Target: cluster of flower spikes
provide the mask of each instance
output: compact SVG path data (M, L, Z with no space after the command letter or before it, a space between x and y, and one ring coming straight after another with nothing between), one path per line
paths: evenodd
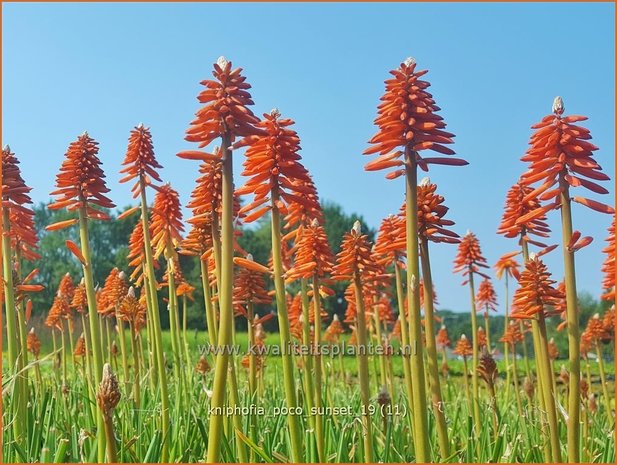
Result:
M431 94L426 90L431 83L420 79L428 70L417 71L415 59L408 58L396 69L389 72L394 77L385 81L385 90L378 108L378 115L374 122L379 129L369 142L372 146L363 152L367 155L379 153L377 158L366 164L365 170L370 171L395 168L385 176L390 180L405 174L403 167L404 161L400 159L404 152L400 148L412 150L417 164L423 171L428 171L428 164L465 165L466 161L460 159L445 157L422 158L418 153L427 149L446 155L453 155L454 151L443 144L452 144L454 135L444 130L446 125L441 116L437 114L440 108L436 105Z
M521 273L519 281L519 287L515 292L513 300L513 309L511 318L532 319L541 314L548 317L548 309L553 308L564 298L563 293L553 286L557 283L551 279L551 274L540 258L532 254L526 263L525 268Z
M126 175L119 181L122 183L137 179L135 183L131 188L134 199L141 194L142 184L148 185L152 183L152 179L162 182L156 170L163 168L156 159L155 155L150 130L141 123L131 131L129 138L128 147L123 164L124 168L119 173Z
M236 148L246 146L243 176L249 177L248 181L236 191L239 195L253 194L252 202L243 207L242 212L247 214L243 221L247 223L257 220L273 208L269 203L273 198L277 201L276 205L283 215L288 215L288 205L292 203L303 203L307 209L319 209L315 193L308 170L299 162L300 140L295 130L289 127L295 123L290 119L281 117L278 109L274 109L268 114L264 114L264 118L257 126L263 134L247 137L235 144Z
M526 186L541 182L527 197L552 202L536 210L541 215L551 210L559 208L561 204L561 195L567 186L576 187L582 186L595 193L605 194L609 191L593 181L606 181L610 179L602 170L600 166L593 158L593 152L599 148L589 142L591 135L589 130L574 123L586 120L586 117L577 115L563 116L564 106L561 97L556 97L553 104L553 112L531 128L535 130L530 139L529 148L521 160L529 163L528 171L521 176L521 183ZM572 200L600 212L607 213L615 213L613 208L593 200L574 196Z
M344 328L337 314L334 314L331 322L326 328L324 335L324 341L333 344L337 344L340 340L340 335L344 333Z
M492 284L491 280L489 278L485 278L479 283L478 290L476 296L476 310L479 311L483 310L488 311L488 310L497 311L497 295Z
M73 142L69 146L59 172L56 178L57 189L50 194L56 197L55 201L47 207L53 209L67 208L70 212L85 207L88 218L101 219L110 219L107 214L95 208L95 206L102 208L114 208L114 204L106 195L109 191L104 180L105 176L101 166L101 162L98 156L98 143L87 134L83 133Z
M115 266L110 272L106 279L102 289L100 304L97 308L98 312L103 316L113 316L127 293L129 287L124 272L122 272Z
M182 221L182 215L181 206L178 193L168 184L155 188L157 192L154 199L150 224L152 235L152 244L155 260L159 257L167 250L168 246L176 247L182 240L181 233L184 229Z
M520 180L507 191L503 217L496 233L504 235L507 238L518 238L523 241L533 244L539 247L546 247L546 244L534 238L532 240L531 235L542 238L547 238L550 234L550 229L546 221L546 212L542 210L542 206L540 201L534 194L534 188L524 185Z
M615 279L616 275L615 262L615 256L617 252L615 236L615 216L608 229L609 234L606 240L607 246L602 251L607 254L604 263L603 261L602 270L604 274L604 278L602 282L602 287L605 292L602 296L602 300L615 301L615 285L616 287Z
M248 255L246 259L240 259L236 257L234 261L238 267L238 271L234 275L233 304L237 314L248 316L245 309L247 305L271 304L272 298L268 291L265 278L270 272L267 268L254 261L251 255Z
M511 346L515 346L516 344L524 341L524 336L520 329L519 323L514 321L510 321L503 336L500 338L500 342L507 343Z
M473 349L472 345L463 333L457 342L457 343L453 351L453 353L459 356L466 357L464 358L471 356L473 353Z
M36 251L38 247L38 241L34 221L34 212L25 205L33 203L28 193L32 190L27 186L22 178L18 159L7 144L2 151L2 191L2 206L8 209L10 225L10 234L13 250L19 251L21 258L31 261L41 258Z
M478 274L484 278L488 278L488 276L479 270L482 268L489 268L486 260L482 253L478 239L472 232L467 232L459 244L457 254L454 261L454 272L457 273L461 272L465 277L472 273ZM466 280L463 285L467 283Z
M520 264L513 258L521 253L518 251L510 252L503 255L497 261L494 266L495 272L497 279L501 280L503 276L511 277L518 281L520 275L519 270Z
M136 296L134 287L131 286L122 300L118 308L117 315L123 321L128 322L136 333L140 331L146 324L146 316L147 310L145 305L141 301L141 299Z

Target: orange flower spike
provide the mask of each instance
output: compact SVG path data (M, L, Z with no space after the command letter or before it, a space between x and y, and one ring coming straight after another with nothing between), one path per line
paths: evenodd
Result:
M554 338L551 338L548 342L547 348L548 350L548 355L551 360L555 360L559 357L559 352L554 340Z
M61 280L58 289L58 295L70 303L73 299L75 294L76 288L69 273L66 273Z
M478 345L480 350L485 347L487 347L487 336L482 326L480 326L477 331L477 335Z
M591 341L602 341L606 339L610 339L610 337L607 333L606 329L600 316L597 312L589 320L585 331Z
M233 299L235 305L246 305L250 303L255 304L271 304L272 298L268 293L263 271L256 268L246 263L254 263L260 267L265 268L252 260L252 256L250 255L242 261L235 261L240 270L235 274L234 283L234 290Z
M26 207L20 206L9 207L9 216L11 243L12 248L19 254L20 258L30 261L36 261L42 257L35 251L38 247L38 238L34 221L34 212Z
M136 296L135 289L131 286L121 300L118 310L118 317L132 325L134 331L138 331L145 325L146 319L146 308Z
M446 125L442 117L436 113L439 109L431 95L426 89L430 86L429 82L420 79L428 70L417 71L415 60L408 58L396 69L389 72L394 77L385 81L385 92L381 99L375 124L379 129L377 133L369 142L373 146L363 152L368 155L377 153L381 154L364 167L368 171L395 168L388 176L393 178L399 175L403 165L401 148L408 147L416 154L418 166L427 172L429 164L466 165L466 161L460 159L443 157L421 158L418 152L430 150L447 155L453 155L454 151L444 145L453 143L454 135L444 130Z
M56 197L56 201L47 207L53 209L66 208L71 211L81 208L85 208L89 218L108 219L106 215L92 207L112 208L116 205L104 195L109 192L104 181L105 177L98 154L98 143L86 133L79 136L76 141L72 142L69 146L59 172L56 178L57 189L50 194Z
M500 338L500 342L509 343L512 347L516 344L524 341L524 335L521 333L520 326L517 322L510 321L507 327L504 335Z
M301 229L300 236L297 243L297 250L293 267L286 274L287 281L291 281L303 278L307 279L315 276L322 277L331 272L334 265L334 257L329 246L325 230L315 219L307 226Z
M614 305L609 309L605 311L603 318L603 324L605 331L613 340L615 336L615 307Z
M41 342L37 336L34 328L30 328L32 329L28 332L27 339L27 350L34 355L35 359L39 357L41 346Z
M527 187L537 183L542 183L525 197L532 198L536 197L541 201L552 201L549 205L538 210L539 213L558 208L561 204L561 193L567 190L566 186L573 187L583 187L597 194L605 194L609 191L594 181L606 181L610 179L602 170L601 166L593 159L593 152L599 148L589 142L591 135L589 130L573 123L586 120L585 116L563 116L564 108L562 97L556 97L553 104L553 114L546 116L531 128L535 130L530 139L529 148L521 160L529 163L528 171L521 176L521 183ZM614 209L601 203L582 198L574 198L573 200L604 213L614 213Z
M102 290L107 307L99 310L106 312L114 312L126 295L129 287L127 283L125 274L117 269L119 268L113 268L106 279Z
M334 314L332 321L326 329L324 333L324 340L331 344L337 344L340 339L340 335L344 333L344 329L342 323L341 323L337 314Z
M542 238L549 237L550 229L546 221L546 213L551 207L542 207L539 199L533 195L534 189L525 185L520 181L513 185L507 193L503 216L497 232L508 238L519 238L524 240L539 247L547 247L544 243L529 237L532 235Z
M31 190L26 184L21 175L21 171L19 167L19 161L8 145L5 145L2 151L2 198L3 202L9 202L14 205L20 205L31 204L32 200L28 194Z
M287 206L287 213L284 219L285 222L284 229L291 232L295 227L298 232L301 226L309 225L313 220L317 220L319 224L323 224L323 213L320 204L318 194L311 177L310 181L301 180L297 179L293 181L299 191L303 192L302 197L308 198L309 202L302 202L292 201Z
M371 273L380 274L380 268L375 261L371 252L371 246L367 235L360 233L360 224L357 220L352 230L344 235L341 245L341 249L336 258L336 263L332 270L333 277L338 280L348 280L352 278L354 274L358 274L362 284L370 284L366 278L370 278Z
M375 243L374 251L377 258L387 264L396 263L400 266L403 266L402 259L405 255L406 250L405 231L405 220L404 215L390 215L382 220Z
M182 241L181 233L184 229L182 218L181 206L178 193L168 184L156 188L157 192L155 196L152 211L151 223L152 237L152 246L154 250L155 259L159 257L169 246L175 246Z
M262 206L273 199L282 201L277 206L285 213L289 204L294 203L304 204L308 209L319 209L315 196L306 195L311 189L305 186L311 185L312 181L306 169L299 161L300 140L296 131L289 128L295 123L292 119L282 118L277 109L273 109L269 114L264 114L264 119L257 125L263 131L263 135L248 137L235 144L235 148L247 146L243 175L251 178L235 192L240 195L253 194L253 202L245 207L242 211L248 215L244 222L257 220L271 209L271 205Z
M136 183L130 188L134 198L137 198L141 192L141 186L147 184L151 184L151 179L162 182L156 170L163 167L157 161L155 157L150 130L141 123L131 131L127 150L123 164L124 168L119 172L126 175L119 181L122 183L137 179Z
M615 301L615 279L616 275L615 262L615 256L617 252L615 237L615 216L608 229L609 235L606 241L609 244L601 251L607 254L601 270L604 274L604 278L602 282L602 287L605 292L602 296L602 300Z
M85 283L82 278L82 282L76 287L71 303L71 308L75 309L78 313L85 313L87 310L87 299Z
M444 197L436 193L437 184L432 184L429 178L424 178L417 187L418 219L418 235L433 242L460 243L459 235L446 228L454 225L454 221L443 218L450 209L443 204L445 200ZM404 227L403 225L402 232L404 239ZM404 216L404 208L402 212Z
M436 337L436 342L439 349L448 348L446 347L451 347L451 342L445 325L442 325L439 330Z
M472 345L463 333L460 338L457 342L456 346L453 351L453 353L460 356L465 358L469 357L473 354Z
M472 273L478 274L484 278L488 278L488 276L480 271L481 268L488 268L487 262L482 253L478 239L472 232L467 232L459 244L457 254L454 261L454 272L457 273L461 272L465 277Z
M497 295L490 279L486 278L479 284L478 291L476 297L476 306L478 311L486 309L487 310L497 311Z
M503 255L499 259L494 266L495 271L497 279L501 280L502 276L512 277L518 281L520 275L519 270L520 266L518 262L513 258L521 252L512 252Z
M543 261L532 254L520 276L519 283L519 287L515 292L514 296L512 318L530 319L541 313L547 316L545 307L558 305L564 298L563 293L553 286L557 283L550 279L551 275Z

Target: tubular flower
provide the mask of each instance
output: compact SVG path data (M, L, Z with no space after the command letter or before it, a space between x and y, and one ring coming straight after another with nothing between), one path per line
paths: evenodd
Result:
M454 261L454 273L462 272L463 276L467 276L471 273L475 273L485 278L489 277L480 271L480 268L488 268L488 266L485 258L482 254L479 242L476 236L472 232L468 232L462 239L458 247L458 251Z
M233 300L235 306L243 306L249 304L270 304L273 298L269 295L264 277L264 273L249 267L240 265L239 270L234 277L234 287ZM248 261L253 261L250 255Z
M602 296L602 300L610 300L615 301L615 278L616 274L615 265L615 256L617 252L615 237L615 217L613 217L613 221L608 229L609 235L606 241L608 244L602 251L607 254L604 262L602 266L602 271L605 276L602 283L602 286L605 292Z
M34 218L34 211L24 207L9 206L9 215L11 243L12 249L19 253L20 257L29 261L36 261L42 257L35 251L38 247L38 238Z
M128 265L134 269L130 276L130 280L135 282L135 286L140 286L144 278L144 263L146 262L144 236L143 231L143 227L141 222L137 222L129 238L128 251L127 260L128 258ZM155 260L153 264L155 269L159 269L159 263ZM150 225L150 231L152 234L152 225Z
M25 204L31 204L32 200L28 194L32 189L27 187L22 177L19 165L19 161L8 145L5 145L2 151L2 198L3 202L8 202L14 206L21 206Z
M110 272L105 281L102 291L103 305L98 308L99 312L106 315L113 314L128 292L128 286L124 273L119 271L118 268L113 268Z
M606 330L606 329L598 313L596 313L589 320L587 324L587 328L585 330L590 340L595 342L597 341L610 340L610 337Z
M182 222L182 215L180 202L178 193L168 184L156 188L157 192L155 196L152 211L151 223L152 237L152 244L154 251L154 258L158 259L168 246L175 246L182 241L181 233L184 229Z
M32 327L27 336L27 350L34 355L35 359L39 356L41 347L41 342L37 336L34 329Z
M431 242L456 243L460 242L459 235L445 228L456 224L451 220L443 219L450 208L443 205L444 197L436 193L437 184L432 184L428 178L424 178L417 187L418 205L418 233L420 237L424 237ZM404 219L404 205L401 210ZM403 239L404 237L404 225L403 227Z
M75 357L82 357L86 355L86 351L85 338L83 334L81 334L78 338L76 342L75 348L73 353Z
M477 329L477 333L478 347L481 349L485 347L487 347L487 339L486 334L483 327L481 326Z
M109 192L104 180L105 176L101 166L101 162L98 156L98 143L86 133L78 137L76 141L72 142L69 146L59 172L56 178L57 189L50 194L56 197L56 201L47 207L51 209L67 208L70 212L84 207L89 218L102 219L109 219L108 215L92 207L111 208L115 206L111 200L104 195Z
M207 258L209 252L211 251L213 243L212 234L212 224L209 218L203 217L193 218L188 221L191 226L189 232L181 244L180 253L184 255L198 256L202 259Z
M311 224L301 229L299 238L297 242L295 260L293 267L287 271L286 276L287 280L291 281L303 278L310 278L314 276L322 277L331 272L334 265L334 257L330 249L326 233L323 227L315 219Z
M441 350L442 349L446 348L451 347L451 342L445 325L442 325L439 330L437 334L436 339L437 348Z
M123 164L124 168L119 172L126 175L119 182L124 183L138 178L136 183L132 186L131 190L134 198L138 197L141 192L142 181L146 184L151 184L151 179L162 182L156 170L163 167L157 161L155 157L150 130L141 123L132 130L129 137L128 147Z
M542 312L546 316L545 306L549 306L553 307L557 304L564 298L562 293L554 287L555 281L551 280L551 275L546 266L541 260L532 254L520 276L519 283L519 287L515 292L514 296L512 318L531 319Z
M547 348L548 350L548 355L552 360L556 360L559 356L559 352L554 340L554 338L551 338L548 342Z
M544 117L541 121L532 127L535 131L530 139L529 148L521 160L529 163L529 170L521 176L521 183L527 187L540 181L542 183L525 197L530 198L536 197L542 201L551 201L553 202L537 210L537 217L559 207L561 203L560 195L568 186L575 187L581 186L597 194L605 194L609 191L593 181L606 181L610 179L594 159L593 152L599 149L590 142L591 135L589 130L573 123L586 120L585 116L563 116L564 111L563 100L556 96L553 106L553 114ZM573 200L597 211L605 213L614 213L614 208L586 198L574 197Z
M469 357L473 354L473 349L471 344L463 333L460 338L457 342L455 349L453 351L454 354L464 357L464 358Z
M185 140L199 143L199 148L204 148L216 139L225 135L229 135L233 138L250 136L258 133L254 126L259 120L248 107L254 103L248 91L251 87L245 80L241 73L241 68L232 69L232 63L221 56L214 65L213 75L215 80L205 80L200 83L207 88L198 95L198 101L205 105L196 112L196 116L186 134ZM186 158L211 159L206 153L195 151L179 153L179 156Z
M134 288L131 286L122 300L118 309L118 317L122 320L130 323L136 333L146 325L146 308L136 296Z
M387 265L394 263L403 267L402 259L405 255L406 248L405 229L405 217L400 215L390 215L382 220L375 243L374 254L377 259Z
M465 165L466 161L460 159L440 157L430 158L421 158L418 152L425 150L430 150L450 156L455 152L443 144L452 144L454 135L444 130L446 125L442 117L436 113L439 109L431 95L426 89L430 86L429 82L420 79L428 70L416 71L416 61L409 57L396 69L389 72L394 77L385 81L385 90L378 108L378 115L374 122L379 129L369 142L372 146L363 152L367 155L379 153L378 157L365 165L366 171L396 168L385 177L392 179L404 174L403 161L400 159L404 152L395 149L408 146L416 155L416 161L421 169L428 171L428 164Z
M478 311L483 310L489 311L487 310L497 311L497 295L490 279L486 278L479 285L476 297L476 307Z
M518 281L520 275L519 270L520 264L513 258L521 252L516 251L504 254L495 264L494 267L497 279L501 280L502 276L507 276L512 277Z
M82 282L77 286L76 286L74 294L71 303L71 308L75 309L79 313L87 313L87 296L85 284L82 278Z
M343 334L344 330L342 323L341 323L337 314L334 314L332 321L326 329L324 333L324 338L325 342L332 344L337 344L340 339L340 335Z
M300 140L295 130L288 128L295 122L289 118L281 118L277 109L273 109L270 114L264 114L264 118L257 126L263 130L263 135L248 137L237 143L236 147L248 146L244 163L244 170L242 174L250 178L245 184L235 192L239 195L250 194L254 195L253 201L242 208L241 212L248 214L243 220L247 223L257 220L271 209L271 205L266 204L271 200L271 195L277 202L277 206L283 213L287 215L287 205L294 203L304 204L308 209L319 209L315 196L309 195L314 193L311 180L307 170L299 161Z
M61 280L58 289L58 296L61 297L67 301L70 306L75 294L76 288L73 282L69 273L66 273Z
M323 213L321 208L317 191L313 181L309 174L309 181L297 179L291 181L300 185L303 191L302 196L308 198L309 202L290 202L287 206L287 214L284 219L285 222L284 229L291 232L295 227L298 232L301 226L309 225L312 221L316 220L319 224L323 224Z
M605 311L603 318L603 324L605 331L611 338L615 338L615 309L614 305L609 309Z
M508 343L510 346L514 347L516 344L524 341L524 335L521 333L520 326L517 322L510 321L506 330L504 334L500 340L500 342Z
M347 280L352 279L354 275L358 275L363 286L371 287L370 279L375 275L381 275L381 269L374 259L371 250L372 248L367 235L360 233L360 225L357 221L351 231L344 234L340 251L336 256L337 261L332 270L333 277L338 280Z
M192 209L194 215L215 214L220 215L222 211L222 161L218 160L204 161L199 168L200 177L196 180L196 184L191 194L191 199L187 206ZM218 155L218 148L214 152Z
M45 325L53 329L62 330L62 319L66 318L70 314L70 310L67 305L65 300L58 296L56 296L45 320Z
M544 238L549 237L550 229L546 221L546 211L543 212L541 204L537 196L533 195L534 189L525 185L520 180L510 188L506 196L504 211L497 233L503 235L508 238L520 238L525 241L540 247L546 247L546 245L529 237L530 234L539 237Z

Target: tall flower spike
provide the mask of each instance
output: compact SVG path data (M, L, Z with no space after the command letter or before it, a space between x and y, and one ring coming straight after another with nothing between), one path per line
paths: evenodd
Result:
M602 266L602 271L605 275L602 283L602 287L605 292L602 296L603 300L615 301L615 281L616 277L615 262L615 254L617 253L615 235L615 216L608 229L609 235L606 241L608 244L602 251L607 254L604 262Z
M285 221L284 229L291 232L295 227L297 232L301 229L298 226L307 225L316 220L319 224L323 224L323 213L321 208L317 191L312 178L309 182L301 180L295 180L294 183L300 184L303 191L302 197L306 197L310 200L307 202L290 202L287 207L287 214L284 219Z
M529 235L532 235L543 238L549 237L550 229L546 221L546 210L551 209L542 206L536 195L532 195L534 190L530 187L525 185L520 180L510 188L507 193L503 216L497 232L508 238L520 238L530 243L540 247L546 247L546 245L535 239L531 239Z
M438 108L432 96L426 89L430 86L429 82L420 79L428 70L417 71L415 61L405 61L396 69L389 72L395 77L385 81L386 87L378 109L378 117L374 120L380 131L369 142L372 146L363 152L367 155L379 153L377 158L366 164L365 170L369 171L396 168L385 177L392 179L404 174L401 148L409 146L412 151L416 153L416 160L419 167L427 172L429 164L464 165L468 163L461 159L444 157L422 158L418 153L427 149L446 155L453 155L454 151L444 145L452 144L454 135L444 130L446 125L442 117L437 114Z
M182 218L181 206L178 193L168 184L156 188L157 192L155 196L152 211L151 225L152 233L152 246L154 250L154 255L156 259L164 252L168 245L177 245L182 240L181 233L184 229Z
M497 279L501 280L504 275L507 276L512 277L517 280L519 279L519 270L520 264L513 258L521 253L517 251L504 254L502 257L501 256L494 266L495 272Z
M466 358L473 354L472 345L463 333L460 338L457 342L456 346L452 353Z
M431 242L460 243L459 235L448 229L446 227L455 225L454 221L443 218L450 209L444 205L444 197L436 193L437 184L431 184L427 177L419 184L417 189L418 197L417 201L418 205L418 236L425 237ZM401 213L404 219L405 212L404 204ZM404 237L404 226L403 228L403 239Z
M130 188L135 199L141 194L141 179L147 184L151 184L151 179L162 182L156 170L162 168L155 157L152 141L152 137L149 129L140 124L133 129L130 134L127 151L123 163L124 168L119 172L126 175L120 180L121 184L138 178L135 184Z
M78 137L76 141L72 142L69 146L59 172L56 178L57 189L50 194L56 197L56 201L50 204L47 208L54 209L67 208L70 212L85 206L89 218L104 219L109 219L109 216L93 207L114 208L114 204L105 194L109 192L104 180L105 176L101 166L101 162L98 156L98 143L86 133Z
M344 235L341 245L341 249L336 258L336 263L332 270L333 277L338 280L348 280L352 279L355 272L359 274L362 284L368 284L370 288L370 280L373 274L380 274L381 269L375 261L371 252L371 246L367 235L361 233L358 220L356 221L352 230Z
M551 275L546 266L541 259L531 256L525 265L525 269L521 273L519 281L519 286L514 295L512 318L530 319L541 313L546 316L547 307L553 307L558 304L563 299L563 295L559 290L554 287L556 281L551 280Z
M593 152L599 148L589 142L591 135L589 130L573 123L587 120L586 116L563 116L563 102L560 97L553 106L553 114L546 116L531 128L535 130L530 139L529 148L521 160L529 163L528 171L521 176L521 183L527 187L539 182L542 183L525 197L527 198L537 198L542 201L552 201L549 205L538 209L538 216L561 205L560 193L565 192L566 186L575 187L581 186L597 194L607 194L608 190L593 181L606 181L610 179L602 170L601 166L593 159ZM574 197L573 200L597 211L605 213L614 213L614 208L586 198Z
M390 215L382 220L376 239L374 253L377 258L387 264L396 263L402 266L402 259L405 255L406 250L405 229L405 220L404 215Z
M478 239L472 232L468 232L461 241L458 247L458 251L454 261L454 272L457 273L462 272L463 276L467 276L471 273L475 273L485 278L489 277L480 271L481 268L488 268L486 260L482 253Z
M478 311L486 309L489 309L493 311L497 311L497 296L493 286L491 280L486 277L479 285L476 297L476 306Z
M17 205L31 204L32 200L28 194L32 189L27 187L22 177L19 165L19 161L7 144L2 150L2 200Z
M315 194L311 179L305 167L299 162L300 140L295 130L288 128L295 123L290 119L281 117L278 111L273 111L269 114L264 114L264 118L257 126L263 131L263 135L247 137L236 144L236 147L248 146L244 163L244 170L242 174L250 178L236 193L240 195L253 194L253 201L241 209L242 213L248 213L244 221L248 223L258 219L269 211L271 207L268 203L273 195L279 200L278 207L283 213L287 213L287 204L296 203L304 204L307 209L316 209L320 207L316 202Z
M334 257L330 249L324 228L315 221L301 229L300 236L297 243L297 250L293 267L286 274L287 280L296 280L302 278L310 278L314 276L322 277L331 272L334 264Z

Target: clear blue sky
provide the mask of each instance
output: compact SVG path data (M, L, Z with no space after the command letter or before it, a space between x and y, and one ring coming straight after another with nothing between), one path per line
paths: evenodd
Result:
M349 212L360 212L374 228L386 214L396 212L403 198L403 181L386 181L381 173L364 173L362 151L375 130L372 123L388 71L412 54L422 68L428 68L432 91L450 130L457 135L454 149L471 164L466 167L433 167L430 176L445 197L459 234L471 228L479 237L485 254L492 265L502 253L517 249L515 243L496 235L506 192L526 167L519 160L527 145L531 125L550 111L554 95L563 95L567 113L583 114L599 148L596 158L612 178L615 171L614 121L614 4L598 4L75 4L47 5L3 4L2 144L8 143L21 159L24 177L32 187L35 201L47 201L68 143L86 129L99 142L113 200L122 207L130 202L128 188L117 183L130 129L141 121L151 127L163 177L179 189L185 204L196 176L197 163L177 159L174 154L191 146L182 137L198 106L199 81L210 76L212 63L222 54L245 70L259 115L275 106L295 120L302 140L304 163L313 175L322 198L336 200ZM577 255L579 288L597 295L600 289L602 250L610 217L575 206L574 226L597 240ZM455 246L432 247L435 284L442 307L468 311L468 292L451 272ZM562 278L560 250L546 258L557 280ZM613 203L614 179L606 187L612 192L602 200ZM550 222L558 231L558 214L553 213Z

